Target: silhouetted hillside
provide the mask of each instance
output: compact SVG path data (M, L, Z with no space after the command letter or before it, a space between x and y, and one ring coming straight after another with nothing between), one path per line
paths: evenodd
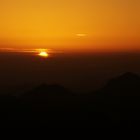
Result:
M135 121L140 122L140 76L132 73L126 73L124 74L112 79L108 82L106 86L96 92L89 94L88 93L82 94L74 93L67 89L61 86L57 85L49 85L43 84L39 86L34 88L26 93L16 97L12 96L1 96L0 101L0 107L1 119L4 124L6 123L9 126L13 126L13 121L15 127L23 126L28 127L34 126L63 127L95 127L93 128L102 127L115 127L136 125Z
M140 89L140 76L132 73L127 72L129 73L126 73L118 77L111 79L108 83L102 90L105 92L111 92L109 93L113 92L113 94L118 93L118 94L123 96L125 93L127 97L128 96L130 92L131 95L136 95L134 94L139 93Z
M98 104L99 110L106 112L108 116L110 116L111 119L119 121L117 120L140 120L140 76L132 73L126 73L118 77L111 79L106 86L97 92L96 97L96 101Z
M47 122L47 120L62 120L60 121L69 120L78 120L76 121L83 119L81 120L85 119L85 116L87 116L87 113L83 113L85 112L85 103L87 103L86 99L82 96L77 95L79 94L74 93L67 89L61 86L57 85L49 85L43 84L26 93L20 97L20 101L24 107L31 108L31 110L34 110L35 116L39 116L37 117L44 121L43 117L45 117Z
M29 91L31 92L26 94L28 97L29 95L32 96L30 95L36 96L34 95L39 96L46 94L51 94L49 93L56 94L62 94L69 93L71 92L67 89L59 85L51 85L43 84L35 88L31 91Z
M78 94L74 93L67 89L61 86L57 85L49 85L43 84L39 86L26 93L21 96L20 95L20 99L21 99L26 102L32 103L35 102L33 103L39 102L44 105L45 104L47 104L47 106L52 105L52 106L56 105L56 107L57 107L62 104L63 104L63 107L65 107L64 104L66 105L67 104L73 104L78 100L76 100L78 96L76 95Z
M41 99L39 100L48 100L48 98L51 98L56 96L58 98L63 96L64 97L71 95L72 95L72 92L69 90L61 86L57 85L51 85L43 84L41 85L37 87L36 87L28 92L22 95L21 98L28 99L37 100Z

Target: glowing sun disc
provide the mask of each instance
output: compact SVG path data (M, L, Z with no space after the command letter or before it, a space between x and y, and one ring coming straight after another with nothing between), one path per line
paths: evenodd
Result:
M43 51L38 54L38 55L42 57L48 57L48 53L44 51Z

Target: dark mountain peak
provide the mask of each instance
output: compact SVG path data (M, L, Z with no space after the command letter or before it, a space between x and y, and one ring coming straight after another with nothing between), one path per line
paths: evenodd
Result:
M33 89L27 93L22 96L26 97L24 96L31 97L29 96L34 97L32 96L37 97L39 98L40 96L41 98L44 97L45 98L49 96L59 96L64 95L72 92L70 92L70 91L62 86L55 84L50 85L44 84L42 84L38 86Z
M125 73L115 79L122 80L140 80L140 76L134 73L130 72L127 72Z
M126 73L125 73L115 78L111 79L108 83L102 90L106 92L109 92L114 94L115 93L121 93L119 94L124 93L122 94L126 93L126 94L130 92L133 93L133 92L137 93L135 92L140 91L140 76L134 73L128 72Z
M140 82L140 76L134 73L128 72L126 73L125 73L115 78L111 79L109 83L111 84L124 85L130 85L139 84Z
M62 91L60 92L68 90L62 86L55 84L50 85L44 84L42 84L40 85L33 90L36 91L45 91L45 92L49 91L53 91L57 92Z
M45 89L48 85L44 83L42 84L41 84L34 88L33 90L38 90Z

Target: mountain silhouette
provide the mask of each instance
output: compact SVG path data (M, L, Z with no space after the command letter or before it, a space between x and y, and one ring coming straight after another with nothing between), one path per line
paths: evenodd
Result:
M95 92L82 94L74 93L68 89L62 86L56 84L52 85L42 84L23 94L19 93L19 97L9 96L1 96L0 101L0 107L1 119L4 123L8 122L12 122L17 123L16 125L20 126L19 121L23 125L29 126L29 123L32 127L32 121L36 126L37 124L41 125L52 126L52 124L58 127L60 126L69 127L71 126L80 128L78 127L88 126L97 128L98 127L112 127L121 126L123 122L126 126L131 124L132 125L136 120L140 122L140 76L133 73L128 72L113 78L102 88Z
M107 85L103 88L102 89L103 93L104 92L112 93L112 95L115 94L113 95L117 95L117 94L121 96L122 94L122 96L126 95L127 96L131 95L132 96L136 95L140 95L140 76L136 74L128 72L126 73L125 73L117 77L110 80Z
M108 82L106 86L99 90L96 94L96 103L98 107L98 110L102 111L100 112L105 112L113 121L116 120L121 120L125 121L132 120L140 120L140 76L136 74L128 72L117 77L112 79Z
M59 85L55 85L57 84L53 85L42 84L34 88L30 91L22 95L25 97L39 97L37 98L41 97L45 97L43 98L50 96L55 96L53 95L57 96L66 95L64 94L69 93L71 92L67 89Z

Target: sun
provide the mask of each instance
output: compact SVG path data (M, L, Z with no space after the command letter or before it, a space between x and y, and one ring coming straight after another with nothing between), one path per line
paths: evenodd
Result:
M45 51L41 51L38 55L42 57L46 57L45 58L49 56L49 54Z

